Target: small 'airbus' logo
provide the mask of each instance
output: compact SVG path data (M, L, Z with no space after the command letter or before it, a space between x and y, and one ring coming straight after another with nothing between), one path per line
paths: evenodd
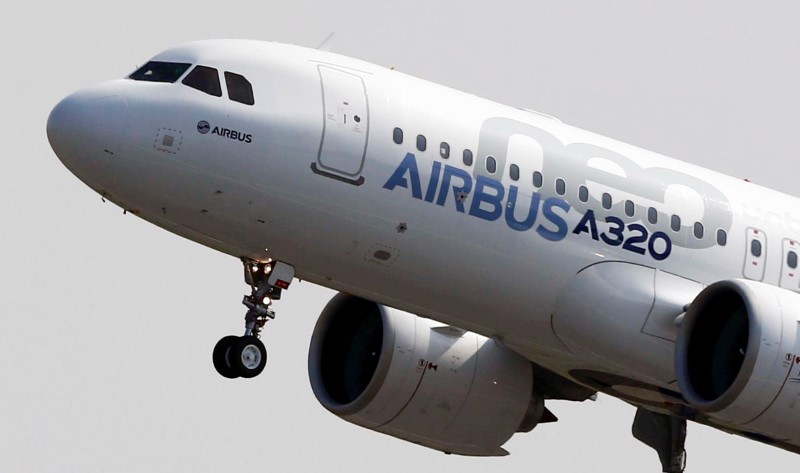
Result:
M220 137L227 138L249 144L253 142L253 136L252 134L227 128L216 126L212 128L208 121L203 120L198 122L197 129L200 134L207 134L216 135Z

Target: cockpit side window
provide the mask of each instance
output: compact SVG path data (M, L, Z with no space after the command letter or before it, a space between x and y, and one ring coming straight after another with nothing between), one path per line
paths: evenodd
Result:
M227 88L228 95L229 99L247 105L254 105L255 102L251 83L242 75L226 71L224 74Z
M188 86L206 93L213 96L220 97L222 96L221 86L219 76L217 69L208 67L206 66L198 65L183 79L182 83Z
M177 63L157 61L150 61L130 75L129 78L133 80L154 82L175 83L192 64L187 63Z

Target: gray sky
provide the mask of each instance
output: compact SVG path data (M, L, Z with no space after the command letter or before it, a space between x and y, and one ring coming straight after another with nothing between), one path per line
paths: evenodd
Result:
M516 436L506 446L513 455L499 459L475 459L444 455L350 425L325 411L314 399L306 374L307 349L314 321L333 292L307 283L296 284L276 306L279 316L264 333L270 357L266 371L257 379L229 381L218 376L211 365L211 349L220 336L242 331L244 285L239 261L167 233L106 203L71 175L52 154L45 136L46 115L59 99L80 87L123 76L161 50L187 40L228 37L260 39L315 46L335 30L335 50L505 103L540 110L571 124L796 195L800 168L798 134L800 127L800 3L793 1L747 2L614 2L468 1L196 2L180 1L76 2L17 2L0 17L2 76L0 91L0 196L0 472L99 472L340 471L355 472L460 471L660 471L656 455L629 435L634 409L605 395L597 403L550 403L561 421ZM692 424L689 430L689 471L744 471L766 466L792 468L800 461L795 455Z

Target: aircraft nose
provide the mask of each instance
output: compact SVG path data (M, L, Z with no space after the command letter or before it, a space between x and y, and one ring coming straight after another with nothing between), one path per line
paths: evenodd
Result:
M117 95L100 90L86 90L72 94L64 99L51 111L47 124L47 133L50 144L55 153L65 166L81 179L94 181L98 180L98 173L104 166L118 151L123 138L127 124L127 104Z

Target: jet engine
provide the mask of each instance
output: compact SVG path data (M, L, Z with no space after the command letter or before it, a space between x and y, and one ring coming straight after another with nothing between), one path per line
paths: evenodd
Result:
M724 280L711 285L700 292L683 318L676 346L676 373L681 392L689 404L712 419L758 432L768 433L774 438L796 438L800 431L800 406L794 407L800 397L800 361L797 335L800 318L800 294L758 282L743 280Z
M508 454L501 446L516 432L528 432L541 421L545 412L543 397L534 393L532 364L525 358L490 339L346 294L338 294L327 304L317 323L312 337L309 356L309 376L314 393L324 407L341 418L364 427L448 453L478 456L497 456Z

